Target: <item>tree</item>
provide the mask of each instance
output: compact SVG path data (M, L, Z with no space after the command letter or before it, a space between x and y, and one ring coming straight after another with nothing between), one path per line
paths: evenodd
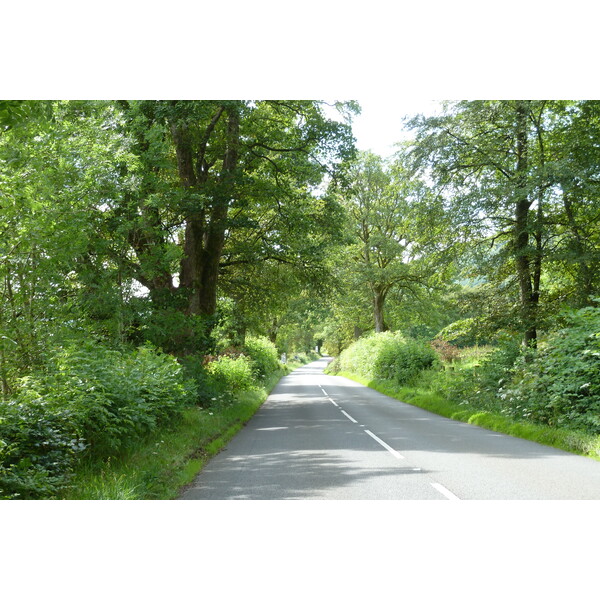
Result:
M127 234L137 260L129 261L132 275L149 289L153 300L176 298L185 314L211 317L215 315L220 278L238 266L256 266L261 262L288 264L298 269L318 272L326 237L319 232L334 229L331 211L336 207L325 199L316 197L314 191L325 174L334 175L335 165L354 151L348 125L325 119L318 101L175 101L122 103L134 150L139 157L138 184L115 213L121 222L126 215L131 226ZM179 249L179 268L175 282L173 264L176 254L172 249L174 241Z
M600 175L598 168L600 157L600 104L596 101L553 101L551 105L553 120L546 136L548 179L554 187L552 221L555 253L549 266L553 272L553 280L563 282L560 294L576 307L589 306L600 292L600 274L597 267L600 256L600 210L599 195Z
M439 186L445 190L448 207L456 220L472 239L479 238L502 242L505 255L512 262L520 296L520 319L524 345L534 345L537 335L541 272L541 232L543 217L542 199L544 190L541 179L534 177L534 168L542 163L541 153L535 165L532 159L532 114L537 107L536 103L521 100L504 102L482 101L464 101L449 106L443 117L417 118L410 123L417 133L412 155L422 170L425 166ZM537 199L538 213L530 210Z
M598 259L598 142L600 134L597 101L465 101L447 105L445 113L440 117L412 119L411 125L417 134L412 156L423 172L429 173L443 193L454 220L462 227L472 244L487 244L498 251L486 252L486 278L511 288L518 294L519 329L525 346L535 346L539 330L565 300L580 306L591 302L598 285L595 266Z
M65 102L44 102L27 108L25 117L13 121L12 125L0 135L0 319L2 386L6 393L16 378L42 362L49 351L67 337L82 335L102 335L112 342L121 341L125 328L124 305L130 290L118 263L111 260L108 250L116 242L107 237L106 221L108 204L121 192L114 175L114 164L125 159L123 141L115 127L115 110L110 103Z
M381 158L370 153L364 153L350 168L348 178L349 184L339 192L340 201L346 209L348 217L348 231L353 238L341 261L345 266L346 278L359 287L369 291L375 332L387 330L384 307L390 292L403 290L408 296L416 296L422 288L426 288L441 265L441 250L445 237L442 233L444 218L440 204L421 181L411 177L400 154L390 167Z

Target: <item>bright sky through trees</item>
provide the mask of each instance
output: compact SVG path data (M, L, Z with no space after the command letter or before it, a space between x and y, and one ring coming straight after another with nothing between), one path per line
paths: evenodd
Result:
M392 155L396 151L395 144L405 140L408 134L404 129L403 118L407 116L411 117L417 114L431 115L437 112L440 102L438 101L414 98L405 98L399 97L391 98L383 96L378 97L356 98L361 107L361 114L354 117L352 127L354 135L357 141L357 146L360 150L372 152L386 158ZM328 117L337 118L334 110L330 116L328 110Z
M400 98L391 99L382 97L380 98L358 99L362 109L361 114L356 117L353 126L353 131L357 141L357 146L362 150L369 150L386 158L395 152L394 145L406 138L406 132L403 126L403 116L413 116L420 113L433 114L436 110L438 103L431 100L408 99Z

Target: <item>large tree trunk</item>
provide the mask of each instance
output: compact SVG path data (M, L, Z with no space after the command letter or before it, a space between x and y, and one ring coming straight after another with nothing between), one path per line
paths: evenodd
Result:
M516 122L517 164L515 176L516 192L514 242L515 260L520 293L521 315L521 322L523 330L523 345L535 347L537 339L537 330L536 326L538 293L534 292L531 274L529 235L529 228L530 224L529 211L531 204L528 191L528 142L527 129L528 107L527 101L516 101Z
M184 257L181 263L180 286L188 291L187 314L212 316L216 312L217 289L220 262L225 240L226 220L230 203L235 193L235 173L238 161L239 133L239 114L236 107L226 108L227 116L227 129L225 149L220 177L208 205L199 205L195 210L190 210L186 219L184 246ZM217 121L225 110L220 109L208 126L198 151L194 153L194 143L188 128L184 125L173 125L171 129L176 149L180 179L185 189L202 188L208 176L203 158L207 143Z
M375 332L379 333L387 330L384 319L384 305L387 294L387 290L378 289L376 288L373 292L373 310L374 318Z
M230 203L235 193L235 175L238 159L239 135L239 113L234 109L228 110L227 145L224 158L218 195L214 202L209 220L205 242L202 254L202 262L200 270L198 296L197 303L193 297L189 307L192 314L197 308L197 314L213 315L216 309L217 289L220 262L225 240L226 220Z

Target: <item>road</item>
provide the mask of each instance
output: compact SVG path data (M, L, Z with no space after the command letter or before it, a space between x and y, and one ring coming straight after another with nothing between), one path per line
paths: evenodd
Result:
M442 500L451 501L475 499L600 499L600 462L442 417L400 402L350 380L322 374L328 359L321 359L298 369L282 379L256 414L225 448L208 463L180 499L333 499Z

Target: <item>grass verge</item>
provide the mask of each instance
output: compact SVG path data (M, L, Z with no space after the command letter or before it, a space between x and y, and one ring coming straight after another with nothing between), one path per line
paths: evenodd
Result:
M583 432L573 430L556 428L524 422L512 420L503 415L487 412L483 412L479 409L469 409L464 406L447 399L435 391L400 386L389 380L369 380L363 377L347 372L338 372L337 376L342 376L362 384L393 398L445 417L475 425L498 432L525 439L580 455L600 460L600 436L596 436Z
M121 456L109 459L103 463L82 463L77 470L70 485L62 495L62 499L85 500L174 499L180 495L180 490L191 482L209 459L218 452L243 426L254 414L263 403L280 378L299 366L302 362L292 362L266 379L262 387L241 393L234 402L214 409L204 409L197 407L186 409L181 418L175 425L155 431L149 438Z

